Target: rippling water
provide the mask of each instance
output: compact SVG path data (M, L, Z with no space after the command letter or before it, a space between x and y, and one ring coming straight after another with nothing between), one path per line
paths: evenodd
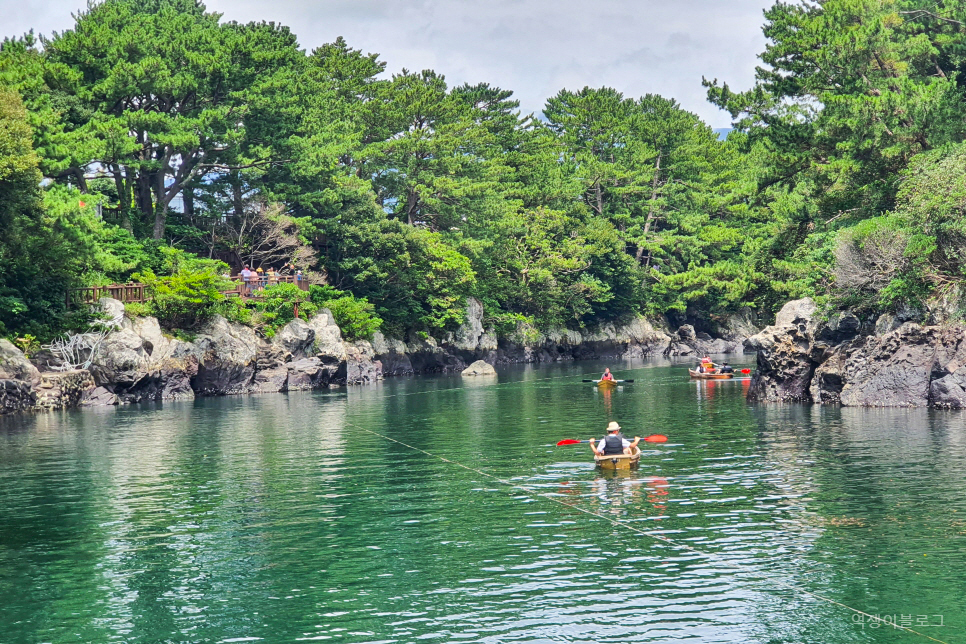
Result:
M402 642L891 642L966 641L966 415L956 412L746 405L743 382L688 382L684 366L656 361L621 364L620 375L637 381L609 394L579 381L601 365L582 363L554 367L503 369L498 378L464 382L458 377L420 378L334 392L223 398L0 420L0 642ZM553 447L558 439L599 437L608 420L618 420L629 434L665 433L670 442L646 447L639 472L609 476L595 471L587 444ZM904 624L920 635L877 624L846 606Z

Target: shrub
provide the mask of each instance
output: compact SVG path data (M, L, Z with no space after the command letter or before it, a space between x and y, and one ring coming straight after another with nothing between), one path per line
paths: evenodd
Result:
M348 295L343 297L328 301L325 308L329 309L345 337L350 340L363 339L371 339L374 333L381 327L382 321L375 313L375 307L364 298L358 298Z
M246 325L253 325L253 320L252 310L250 310L240 298L232 297L226 297L217 308L217 312L229 321Z
M844 230L839 234L834 251L835 265L834 272L836 289L842 296L856 298L864 297L873 301L877 300L885 288L892 282L893 278L907 271L909 267L905 252L909 241L909 234L898 226L896 221L888 217L880 217L867 220L852 228Z
M150 297L149 310L165 328L194 328L202 324L215 315L224 311L226 298L220 289L227 289L228 283L211 267L196 271L181 268L169 277L158 277L149 268L134 277L144 283Z
M261 331L268 337L273 337L276 331L295 318L295 309L298 308L299 316L310 317L318 310L318 306L312 301L309 293L300 289L296 284L288 283L278 283L258 292L258 297L253 302Z
M152 313L150 303L129 302L124 304L124 307L126 315L131 318L148 316Z
M31 334L26 334L22 337L15 338L15 343L19 346L24 355L24 358L29 359L30 354L35 352L40 346L36 337Z
M381 318L375 314L375 306L365 298L357 298L352 295L329 286L312 285L310 291L310 297L313 304L318 308L325 308L329 309L345 337L350 340L363 339L371 339L374 333L381 327L383 322Z

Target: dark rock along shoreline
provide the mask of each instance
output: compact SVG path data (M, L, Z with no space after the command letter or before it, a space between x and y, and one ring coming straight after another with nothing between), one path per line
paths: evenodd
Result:
M401 341L376 333L371 341L346 342L330 311L322 310L310 320L293 320L268 341L257 336L254 330L216 316L190 343L164 334L155 318L123 318L123 304L105 297L98 305L114 319L122 319L121 326L105 339L88 370L55 371L49 352L34 357L33 363L8 341L0 339L0 413L48 410L166 400L184 400L200 396L282 392L371 383L388 376L406 376L426 373L459 372L478 359L491 364L552 362L576 360L743 352L745 337L757 331L749 312L721 321L718 339L685 324L672 333L663 321L655 324L640 317L623 326L607 325L590 333L561 329L541 333L523 326L508 337L498 338L494 330L484 328L482 304L472 298L468 301L466 321L458 331L439 340L429 337Z
M777 316L776 323L748 340L749 346L757 350L757 366L748 394L749 401L839 404L845 406L966 408L966 330L960 323L924 325L891 315L880 316L874 323L864 323L851 313L843 310L824 318L810 299L790 301Z
M190 342L166 336L154 318L123 318L120 328L108 335L89 370L48 371L50 354L36 356L33 363L7 340L0 340L0 414L153 401L191 399L197 396L282 392L371 383L386 377L461 371L478 359L493 364L552 362L595 359L757 352L757 366L749 390L748 401L840 404L845 406L966 408L966 329L960 324L925 325L886 314L871 324L846 311L823 316L808 298L787 303L776 317L775 324L755 333L754 318L746 312L721 322L715 338L686 324L671 332L665 324L638 318L623 326L608 325L594 331L553 330L543 333L522 326L509 336L498 338L492 329L484 329L482 304L469 300L466 321L458 331L439 340L429 337L401 341L376 333L371 341L346 342L329 310L322 310L310 320L293 320L268 341L257 336L253 329L216 317ZM105 298L99 305L117 319L123 311L122 303Z

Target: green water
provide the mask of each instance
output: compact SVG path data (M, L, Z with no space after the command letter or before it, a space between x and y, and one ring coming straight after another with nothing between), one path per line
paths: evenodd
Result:
M927 638L885 626L871 627L841 604L899 621L936 640L966 643L966 415L956 412L747 405L742 382L688 382L684 365L655 361L610 365L635 382L607 396L579 380L603 366L589 363L501 370L497 381L449 377L391 380L373 387L317 393L221 398L0 420L0 643L119 642L664 642L928 642ZM554 448L558 439L599 437L608 420L618 420L629 434L667 433L668 444L647 446L639 471L618 477L595 472L587 444Z

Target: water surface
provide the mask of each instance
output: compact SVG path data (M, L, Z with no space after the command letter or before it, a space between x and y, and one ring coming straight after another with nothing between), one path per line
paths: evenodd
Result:
M689 382L684 366L657 360L608 365L635 382L606 395L581 380L604 366L590 363L501 369L498 378L421 377L328 392L200 399L196 401L0 419L0 642L432 642L761 642L929 642L921 636L872 622L847 607L892 620L940 641L966 643L966 416L958 412L747 405L744 382ZM608 476L595 471L587 444L555 448L558 439L599 437L610 419L620 422L628 434L664 433L669 443L647 446L639 472Z

